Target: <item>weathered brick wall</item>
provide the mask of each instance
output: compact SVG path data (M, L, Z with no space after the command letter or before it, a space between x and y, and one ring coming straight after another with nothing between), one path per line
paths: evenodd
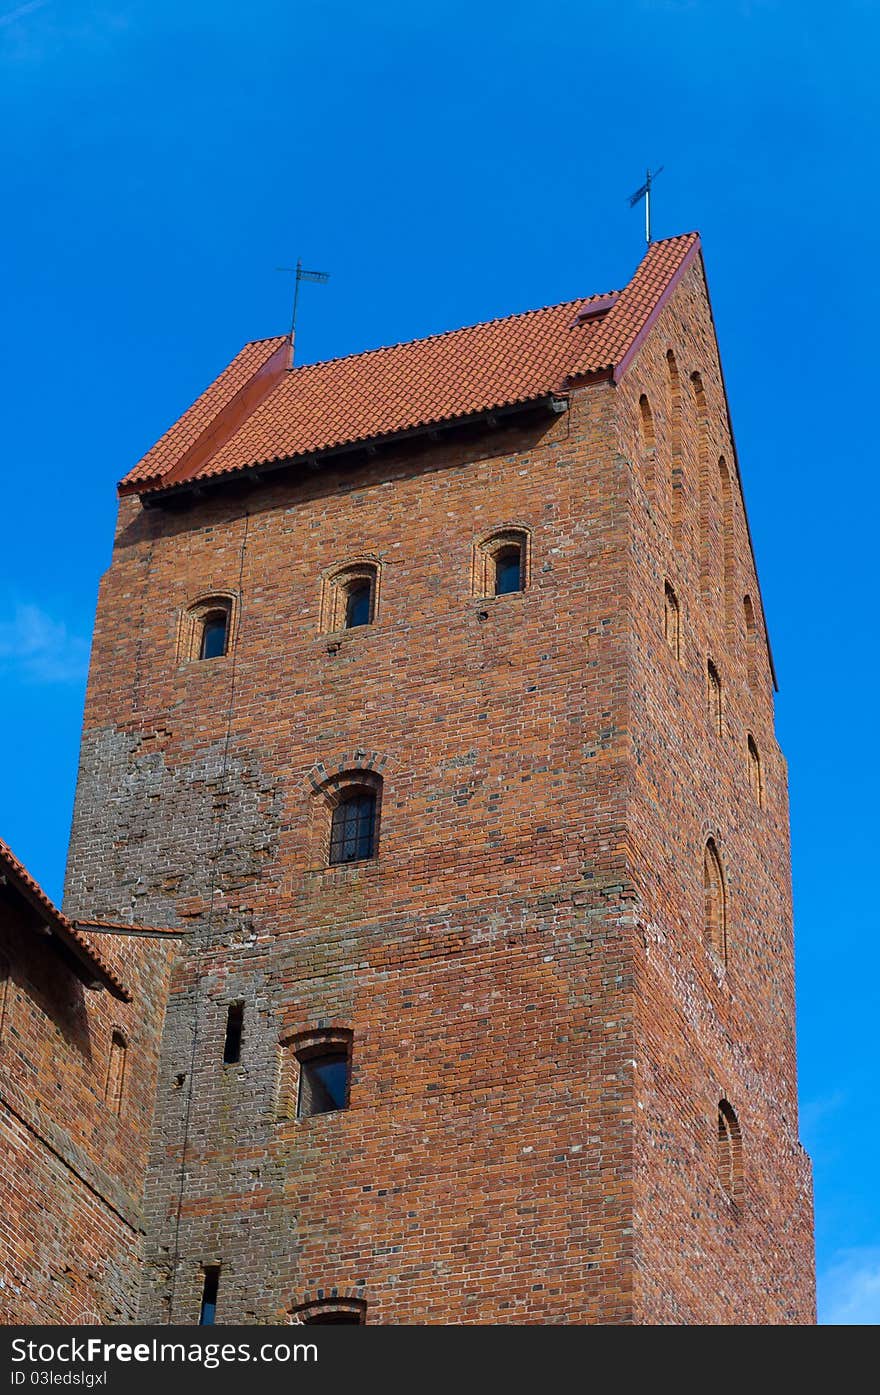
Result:
M812 1313L809 1174L797 1141L785 769L774 738L763 630L708 315L697 270L691 272L620 388L599 382L574 393L566 416L473 439L409 447L202 497L179 513L123 501L113 565L102 582L67 887L67 909L184 928L168 1006L146 1198L147 1259L140 1313L145 1320L197 1321L204 1264L222 1264L218 1320L270 1323L322 1292L363 1297L369 1323L809 1321ZM354 1032L350 1109L297 1122L278 1118L279 1042L322 1023ZM328 813L316 788L332 773L365 765L384 776L378 860L329 870L320 856ZM531 530L531 582L525 593L488 600L471 595L473 542L493 528L517 525ZM370 558L381 569L377 623L331 638L321 632L322 578L334 566ZM180 661L181 616L196 599L221 592L236 596L233 654L205 662ZM703 943L702 851L710 832L720 846L728 881L729 964L713 971ZM736 1107L743 1130L746 1193L736 1215L717 1185L714 1129L722 1095ZM681 661L663 641L663 587L669 579L682 603ZM722 736L706 725L705 660L710 654L723 677ZM227 1005L245 1002L241 1062L222 1065ZM665 400L668 347L679 362L680 438L673 442ZM766 807L758 812L747 780L746 731L763 758ZM733 484L726 553L716 453L723 449ZM638 439L638 397L646 390L654 410L654 452ZM709 426L702 452L689 375L701 372ZM760 630L750 656L739 628L746 589Z
M814 1321L811 1185L809 1163L798 1141L794 1020L793 956L786 767L774 735L772 688L759 597L702 269L696 264L662 315L620 391L621 450L632 462L628 490L633 523L627 589L631 623L632 731L635 785L627 823L639 898L635 969L638 1036L636 1091L636 1319L645 1322L781 1323ZM718 844L726 881L728 953L726 968L713 958L704 941L703 849L709 836ZM717 1106L722 1097L731 1101L742 1129L744 1196L734 1206L719 1181L716 1162ZM671 471L674 446L667 352L675 354L681 388L681 508L673 507ZM682 651L677 659L664 639L664 585L668 580L679 597ZM707 713L706 665L711 656L722 680L722 734ZM764 786L763 809L750 785L747 740L751 733L760 753ZM651 405L657 446L647 450L639 426L639 396L645 393ZM750 654L743 608L745 595L752 597L759 633ZM690 379L698 371L706 401L707 436L701 437L699 403ZM732 486L726 525L718 461L725 458Z
M619 710L627 691L617 602L625 556L620 459L610 449L614 397L607 385L579 396L570 415L475 442L383 455L367 467L339 467L253 491L245 501L216 497L179 516L124 504L115 559L102 588L68 891L101 911L192 926L169 1004L148 1200L151 1266L141 1315L196 1319L203 1263L222 1262L220 1318L269 1321L322 1288L363 1294L370 1322L627 1321L631 1317L629 1064L633 1054L622 844L623 788ZM385 781L378 861L344 871L316 865L314 768L357 765L359 748L381 760ZM289 1124L275 1120L279 1038L324 1020L353 1030L354 1077L349 1111ZM323 571L367 554L382 566L378 621L333 645L318 631ZM529 591L488 601L471 596L472 547L477 536L509 523L533 530ZM205 592L242 590L233 659L178 665L178 612ZM227 1003L246 1001L242 1063L225 1069L221 1061ZM186 1182L178 1227L182 1135L187 1129ZM218 849L213 917L207 917L214 847ZM176 1251L180 1260L172 1308L168 1276ZM226 778L221 761L231 712Z
M0 1291L0 1320L6 1323L132 1321L136 1313L142 1228L141 1196L153 1110L159 1046L167 987L167 945L144 940L134 945L102 934L102 952L132 992L132 1003L118 1002L106 992L88 991L48 938L42 937L25 916L4 902L0 916L0 951L10 976L3 984L0 1018L0 1233L3 1258ZM105 1099L112 1031L122 1032L128 1044L119 1112Z

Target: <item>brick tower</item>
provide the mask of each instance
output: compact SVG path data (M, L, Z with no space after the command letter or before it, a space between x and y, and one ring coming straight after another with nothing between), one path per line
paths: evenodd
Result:
M168 998L145 1196L141 1321L237 1322L498 1323L812 1323L814 1311L810 1170L798 1140L786 770L773 733L773 672L697 235L654 243L625 289L354 357L292 369L283 338L251 343L123 482L115 554L100 591L65 902L68 917L167 927L180 933Z

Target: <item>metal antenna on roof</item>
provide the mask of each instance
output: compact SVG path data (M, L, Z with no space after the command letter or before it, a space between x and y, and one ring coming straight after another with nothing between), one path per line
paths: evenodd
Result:
M651 194L653 182L662 171L662 166L652 172L649 167L646 172L646 182L628 198L629 207L633 207L644 198L645 202L645 230L646 242L649 247L652 241L651 228Z
M301 260L298 260L295 268L285 267L277 267L277 271L290 273L295 275L295 287L290 330L287 368L291 370L294 366L295 348L295 331L300 283L304 281L323 284L329 280L329 274L317 271L311 271L303 269Z

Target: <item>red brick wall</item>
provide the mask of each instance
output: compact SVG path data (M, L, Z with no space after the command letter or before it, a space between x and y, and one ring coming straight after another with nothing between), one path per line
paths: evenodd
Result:
M811 1177L797 1128L792 925L786 767L774 735L772 687L758 592L712 326L700 265L696 265L663 315L620 390L621 449L633 463L628 482L632 527L628 575L632 665L633 798L627 815L635 878L639 892L635 962L638 1049L636 1056L636 1320L646 1322L782 1323L814 1321ZM704 945L703 850L710 835L719 848L726 881L728 952L724 968ZM743 1196L733 1206L719 1181L716 1158L717 1108L721 1098L730 1100L743 1132ZM682 386L681 544L673 537L670 477L672 441L666 355L673 349ZM667 579L675 589L681 608L681 654L677 660L663 638L663 591ZM722 730L719 736L707 714L706 665L711 656L722 680ZM640 443L637 400L643 392L652 405L657 444L652 458ZM761 753L765 807L760 808L750 785L747 744L751 733ZM706 397L709 448L701 453L698 404L687 386L698 371ZM743 612L743 596L753 599L760 634L750 656ZM726 536L718 462L723 455L733 484Z
M136 1313L142 1231L141 1194L154 1101L159 1039L167 990L167 948L147 941L104 949L110 937L101 935L102 951L134 994L130 1005L86 988L49 939L38 934L29 916L4 899L0 911L0 951L11 972L5 985L0 1044L0 1231L3 1256L0 1319L6 1323L101 1321L131 1321ZM119 1114L104 1101L112 1031L121 1031L127 1039L126 1070Z
M147 1200L155 1278L143 1315L197 1316L202 1264L223 1261L218 1316L263 1321L332 1286L364 1295L370 1322L627 1321L631 1316L630 1198L632 1009L620 923L623 882L621 740L615 713L627 690L617 603L626 555L621 463L612 450L614 395L607 385L579 398L572 413L523 432L380 458L366 468L337 467L252 492L246 542L241 500L217 499L179 516L124 505L118 550L102 591L69 885L105 914L127 912L135 868L147 893L138 900L143 919L178 917L195 935L177 975L168 1014L157 1129ZM316 864L314 768L356 764L361 746L384 770L380 859L371 865L331 872ZM290 1125L274 1119L278 1039L325 1019L354 1031L351 1110ZM242 578L227 782L220 776L233 662L177 665L178 612L204 592L237 589ZM382 564L377 624L345 635L334 653L319 625L323 571L368 554ZM531 529L532 579L527 593L487 601L470 595L473 542L491 528L514 523ZM181 1140L191 1088L187 1174L174 1309L168 1307L167 1267L174 1248ZM226 1004L239 997L247 1003L241 1066L221 1066ZM220 890L209 929L206 913L214 841Z
M737 594L747 585L761 623L707 312L693 271L620 388L601 382L574 394L567 415L466 440L395 450L205 497L177 513L123 502L113 563L101 586L68 880L67 910L180 926L188 932L169 998L147 1190L144 1320L197 1320L204 1264L221 1263L218 1321L269 1322L332 1290L366 1300L368 1323L810 1321L812 1299L808 1170L796 1140L791 934L784 767L773 738L766 658L756 649L756 692L748 687L735 606L728 626L714 568L725 550L710 457L723 448L734 483L727 575ZM322 1024L354 1032L350 1109L298 1122L278 1119L279 1042ZM327 869L320 860L328 815L319 787L333 774L363 764L384 776L379 859L353 868ZM526 593L487 601L470 594L474 541L504 525L531 530L531 582ZM322 578L332 567L369 558L381 569L377 623L332 639L321 632ZM202 595L237 593L233 655L203 663L180 662L181 615ZM712 832L728 876L729 965L713 974L702 940L702 848ZM744 1196L736 1216L717 1185L714 1129L719 1098L730 1098L743 1128ZM689 374L702 372L709 413L702 559L696 541L698 456ZM673 449L662 385L668 347L677 352L682 409L675 507L664 491ZM639 392L650 393L657 435L654 500L636 425ZM724 681L723 734L712 737L704 716L707 651ZM682 661L663 643L663 585L668 577L682 601ZM753 732L764 761L767 808L757 812L747 779L745 730ZM241 1062L222 1065L227 1004L246 1003Z

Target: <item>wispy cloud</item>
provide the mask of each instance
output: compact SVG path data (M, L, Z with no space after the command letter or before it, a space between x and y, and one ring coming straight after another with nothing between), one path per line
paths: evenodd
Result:
M823 1324L838 1325L880 1325L880 1247L866 1247L837 1252L833 1263L819 1277L819 1319Z
M13 23L22 18L29 13L41 8L48 4L50 0L28 0L28 2L21 5L10 11L5 14L0 15L0 28L4 27Z
M64 622L53 619L35 604L18 605L10 619L0 619L0 672L32 682L48 684L78 682L86 675L90 644L84 637L72 633Z

